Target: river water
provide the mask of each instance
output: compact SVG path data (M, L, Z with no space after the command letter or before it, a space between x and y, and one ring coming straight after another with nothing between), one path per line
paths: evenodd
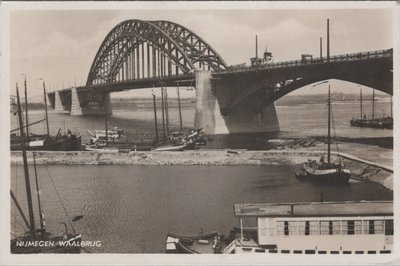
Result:
M274 137L293 137L322 136L327 134L327 108L326 104L303 104L305 105L285 106L276 106L281 131ZM139 141L154 137L154 114L152 109L124 110L113 110L113 114L109 119L109 128L115 127L119 127L123 129L126 136L136 141ZM334 127L333 134L339 137L386 137L393 136L393 131L388 129L376 129L351 127L349 122L353 117L359 117L359 104L356 102L347 102L337 103L332 104ZM57 134L58 130L65 131L68 129L81 134L84 143L89 141L90 136L86 131L105 128L105 121L104 117L71 116L68 114L49 112L49 118L50 130L52 134ZM184 109L182 113L183 126L192 128L194 119L194 109ZM171 131L179 130L179 115L177 110L171 108L169 112ZM381 101L376 103L377 117L390 114L390 103ZM44 111L31 111L29 119L30 122L37 121L44 118ZM44 122L31 127L32 132L39 134L46 132L46 126ZM11 116L11 128L18 128L17 116ZM366 114L370 115L369 103L365 103L364 108ZM159 131L161 135L161 114L159 111L158 116Z
M45 166L39 165L38 171L41 193L47 228L53 232L63 233L64 227L58 222L65 221L64 205L70 218L82 214L82 219L74 223L75 229L82 234L84 240L93 241L101 241L101 247L88 248L91 252L102 253L163 253L166 234L172 232L183 234L192 234L217 230L228 235L230 229L237 224L233 216L233 203L298 202L319 201L322 193L325 201L366 200L385 200L392 199L393 195L389 190L372 183L354 182L341 186L326 186L305 182L299 182L293 175L292 168L287 166L160 166L128 166L124 165L94 166ZM17 198L24 203L23 171L20 166L12 166L12 189L17 192ZM17 233L23 230L21 217L12 209L11 229ZM61 203L49 178L51 176L62 201Z
M41 188L42 206L45 214L47 228L54 233L64 233L64 226L59 223L77 215L83 215L82 219L72 224L86 241L101 241L101 247L88 247L89 252L100 253L163 253L165 237L168 232L183 234L193 234L216 230L227 235L230 229L237 224L233 216L233 203L299 202L319 201L322 193L325 201L370 200L393 200L393 193L377 184L352 181L348 184L340 186L326 186L305 182L301 182L294 178L292 166L140 166L118 165L87 166L81 165L38 165L37 169ZM325 105L316 105L277 106L282 134L295 136L324 135L326 126ZM339 103L333 105L336 131L337 136L366 137L393 136L392 130L351 128L348 121L358 110L358 104ZM115 110L109 125L124 128L127 134L136 137L153 132L151 110L133 111ZM64 131L64 125L74 131L80 131L86 141L88 138L85 130L102 129L105 119L97 117L74 117L64 114L50 113L51 131L56 133L60 127ZM23 171L22 166L11 166L11 187L25 210ZM11 217L12 232L19 233L24 231L22 220L12 204ZM185 110L183 117L185 125L190 126L193 120L193 110ZM31 122L43 117L43 112L34 111L31 115ZM178 125L177 112L171 110L170 116L174 126ZM378 103L377 110L388 109L390 104ZM38 125L33 129L37 133L44 132L44 125ZM12 116L11 126L16 127L16 119Z

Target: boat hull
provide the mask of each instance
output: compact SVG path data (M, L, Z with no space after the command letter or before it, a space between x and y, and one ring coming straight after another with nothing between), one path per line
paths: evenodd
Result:
M351 126L356 127L366 127L370 128L387 129L392 129L393 127L393 119L389 117L388 118L370 119L352 119L350 122Z
M172 146L174 145L169 146L171 145L166 146L162 146L152 149L152 151L182 151L190 145L187 144L183 144L185 145Z
M347 183L351 177L351 172L347 169L343 168L329 169L320 170L309 167L307 164L303 164L303 168L306 174L306 177L313 182L320 183Z
M48 137L36 139L31 139L26 141L25 148L26 150L35 151L41 151L39 150L48 151L78 151L82 149L81 142L81 137L73 136L67 137L69 136L63 136L56 138L52 137ZM22 141L13 137L12 136L10 146L10 150L13 151L22 150Z
M219 240L218 232L211 232L213 233L203 234L198 235L186 236L178 235L170 233L167 235L166 242L166 253L171 254L208 254L221 253L221 244Z

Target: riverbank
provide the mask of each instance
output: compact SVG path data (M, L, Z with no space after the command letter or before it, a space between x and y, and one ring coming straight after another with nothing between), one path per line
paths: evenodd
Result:
M306 148L294 149L288 148L280 150L257 151L224 149L218 150L191 150L180 152L153 152L155 151L120 153L79 151L75 152L36 151L36 164L55 165L126 165L180 165L184 166L199 165L220 166L255 165L253 166L266 165L289 165L295 167L300 165L307 159L314 159L318 160L324 150L321 143L315 143L311 146ZM369 145L363 145L368 147L360 147L364 144L357 144L357 149L350 149L346 143L341 143L341 150L348 151L352 151L352 155L348 154L342 154L342 159L350 169L353 174L354 179L362 181L370 181L378 183L393 191L393 172L390 162L392 150L386 150L387 155L378 147L373 148ZM22 164L22 159L21 152L13 152L11 154L11 164ZM28 152L28 163L33 164L31 152ZM376 154L380 154L380 160L369 160L372 158L377 158ZM354 155L355 151L359 151L360 156ZM368 148L368 154L362 152Z

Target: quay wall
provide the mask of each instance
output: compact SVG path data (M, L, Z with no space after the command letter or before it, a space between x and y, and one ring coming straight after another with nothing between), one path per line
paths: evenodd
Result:
M286 151L277 150L259 151L237 150L201 150L189 151L179 152L153 152L155 151L122 153L114 152L101 152L79 151L61 152L63 151L35 151L36 164L57 165L67 164L70 165L163 165L180 165L184 166L197 165L222 166L249 165L289 165L294 167L303 163L305 159L319 159L321 152L317 151L286 150ZM342 159L350 169L355 179L362 181L370 181L378 183L393 191L393 171L389 168L385 166L380 167L378 164L362 160L357 158L344 155ZM11 151L11 164L22 164L22 154L18 151ZM33 164L32 152L28 152L28 164Z

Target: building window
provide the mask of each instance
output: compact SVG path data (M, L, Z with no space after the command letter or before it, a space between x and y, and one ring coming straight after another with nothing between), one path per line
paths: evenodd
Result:
M384 230L385 224L384 220L369 220L364 222L364 233L367 234L384 234L386 230Z
M347 234L352 235L354 234L354 228L355 224L354 221L347 221Z
M340 233L340 221L332 221L333 235L339 235Z
M354 221L354 234L362 234L362 222L361 220L358 220Z
M385 220L385 235L393 235L394 233L394 224L392 219L390 220Z
M329 221L329 235L333 235L333 222L331 221Z
M296 233L296 221L277 221L276 224L276 235L280 236L284 235L286 236L291 235L295 235Z
M369 220L368 227L368 234L374 234L375 232L374 224L374 220Z
M310 221L310 235L319 235L320 233L319 221Z
M298 221L297 224L297 228L298 232L296 232L300 235L305 235L305 221Z
M289 235L289 222L288 221L284 221L284 235L287 235L285 236Z
M375 234L383 234L384 232L384 221L382 220L375 220L375 224L374 228Z
M305 223L305 235L310 235L310 223L311 222L307 221Z
M332 232L332 226L331 221L321 221L320 224L320 234L322 235L326 235L330 234L331 236Z

